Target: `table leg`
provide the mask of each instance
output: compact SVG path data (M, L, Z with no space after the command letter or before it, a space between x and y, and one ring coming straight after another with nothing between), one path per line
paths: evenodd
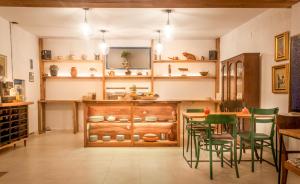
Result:
M78 111L77 113L78 109L78 106L76 102L75 102L71 105L73 105L73 112L72 110L73 116L73 133L75 134L77 133L79 128L78 121Z
M282 135L279 135L279 140L280 138L279 143L279 160L278 175L278 184L280 184L281 179L281 175L282 167L281 169L282 159L282 143L283 139Z

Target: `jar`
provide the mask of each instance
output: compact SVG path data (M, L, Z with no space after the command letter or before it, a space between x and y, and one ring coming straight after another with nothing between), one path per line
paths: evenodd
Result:
M77 77L77 68L76 67L72 67L71 70L71 76L73 77Z
M53 76L57 76L58 72L59 69L57 65L51 65L49 69L50 71L50 75Z

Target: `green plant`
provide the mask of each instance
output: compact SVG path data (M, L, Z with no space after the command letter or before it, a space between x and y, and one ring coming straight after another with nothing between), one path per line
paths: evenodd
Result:
M123 51L121 54L121 57L127 59L128 59L128 58L131 54L131 53L127 51Z

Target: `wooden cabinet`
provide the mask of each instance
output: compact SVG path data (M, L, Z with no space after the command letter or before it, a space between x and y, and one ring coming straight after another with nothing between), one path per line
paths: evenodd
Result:
M84 101L85 108L84 139L84 143L85 147L110 147L114 146L118 147L127 146L179 146L180 135L179 116L179 105L180 101L145 101L141 100L131 101L124 101L104 100L102 101ZM147 134L154 134L158 137L158 141L148 142L143 139L143 138ZM97 121L92 121L91 117L104 117L104 119ZM118 136L124 136L123 140L118 140ZM113 121L108 119L113 116ZM108 137L108 140L105 140L104 137Z
M259 107L260 103L260 60L259 53L244 53L224 61L222 61L222 70L221 68L222 76L222 101L233 101L240 100L246 103L247 107Z
M26 144L26 140L28 137L28 108L27 103L11 103L11 105L7 104L1 104L0 107L0 149L13 145L21 141L24 141L25 146Z

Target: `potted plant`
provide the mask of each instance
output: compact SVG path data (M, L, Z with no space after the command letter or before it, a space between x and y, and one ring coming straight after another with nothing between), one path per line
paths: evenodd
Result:
M122 63L123 67L127 70L125 73L126 75L130 75L131 73L131 71L129 69L129 62L128 61L131 54L131 53L127 51L123 51L121 54L121 58L123 58L123 62Z

